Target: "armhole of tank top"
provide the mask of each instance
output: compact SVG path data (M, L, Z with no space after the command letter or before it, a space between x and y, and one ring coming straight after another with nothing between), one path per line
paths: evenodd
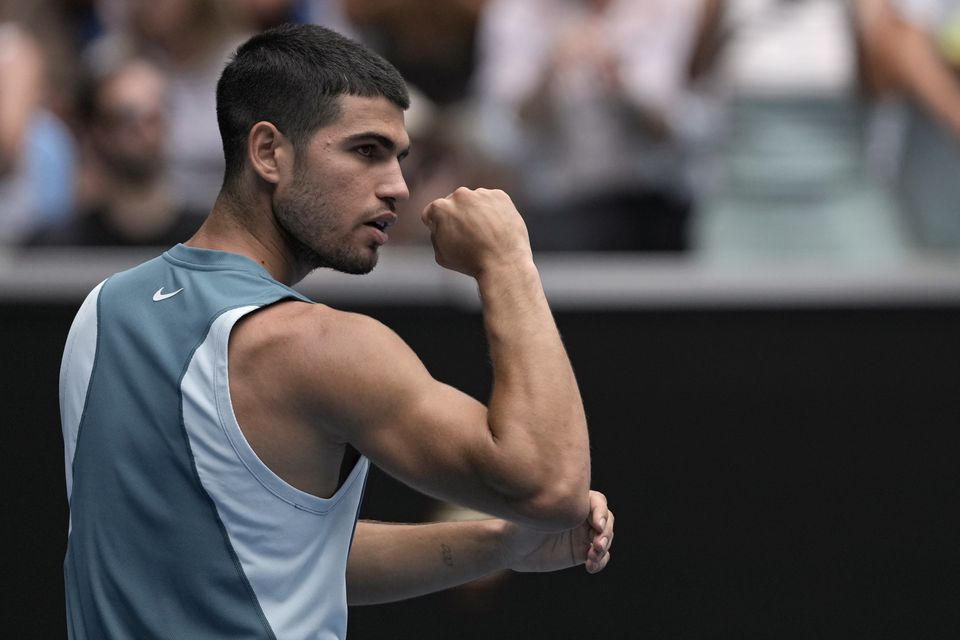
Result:
M358 482L362 483L368 470L369 460L361 454L345 481L330 498L323 498L298 489L281 478L260 459L245 437L234 412L230 395L228 347L232 330L238 321L250 313L262 310L270 305L241 307L227 311L214 322L215 332L216 361L214 387L219 422L239 460L264 488L281 500L298 509L320 515L328 513L349 493Z

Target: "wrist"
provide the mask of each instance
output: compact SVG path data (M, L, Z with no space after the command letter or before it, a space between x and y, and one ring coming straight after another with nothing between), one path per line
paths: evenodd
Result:
M508 256L486 261L476 273L475 278L481 288L492 285L500 285L513 280L520 280L531 277L539 279L539 273L532 256L532 254Z
M514 543L519 529L518 525L502 519L498 519L490 521L491 530L496 542L497 556L497 567L502 570L512 569L515 564L518 560Z

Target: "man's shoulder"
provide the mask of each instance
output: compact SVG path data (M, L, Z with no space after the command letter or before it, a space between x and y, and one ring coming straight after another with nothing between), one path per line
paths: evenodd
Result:
M341 330L351 328L361 329L373 323L380 324L370 316L359 313L342 310L325 304L294 299L286 299L264 307L251 315L250 319L269 327L274 327L288 334L298 336L318 330Z
M412 355L405 343L388 328L370 316L336 309L325 305L286 300L245 316L234 328L230 341L231 376L254 376L259 380L270 379L287 402L330 403L347 389L374 384L370 377L393 370L395 366L384 367L385 362L395 365Z
M265 347L286 355L309 354L319 351L332 356L340 348L361 343L392 332L383 324L371 317L363 314L341 310L321 303L310 303L297 300L286 300L268 306L248 315L234 330L239 346Z

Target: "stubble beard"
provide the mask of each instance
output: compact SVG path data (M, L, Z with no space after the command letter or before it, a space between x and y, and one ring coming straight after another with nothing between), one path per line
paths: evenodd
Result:
M365 254L352 245L350 236L336 237L330 231L336 228L336 213L324 207L322 195L304 187L302 178L298 175L289 196L274 203L275 217L285 233L299 265L307 272L323 267L349 274L362 275L370 272L377 264L378 252L374 249L371 254Z

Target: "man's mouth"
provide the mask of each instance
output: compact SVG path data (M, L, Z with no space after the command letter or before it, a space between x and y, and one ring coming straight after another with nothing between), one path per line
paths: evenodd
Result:
M382 232L384 232L394 224L397 220L397 214L390 212L381 215L376 218L363 224L374 227Z

